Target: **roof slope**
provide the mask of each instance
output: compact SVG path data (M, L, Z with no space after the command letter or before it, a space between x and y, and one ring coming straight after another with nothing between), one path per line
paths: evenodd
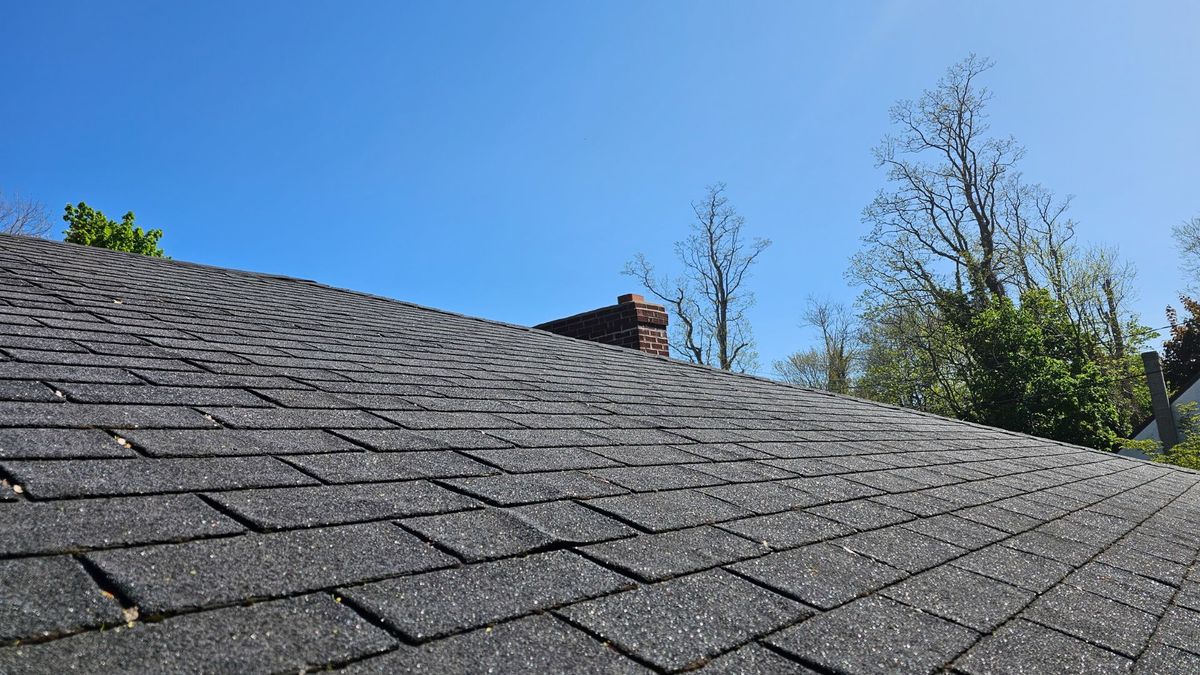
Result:
M65 670L282 671L329 667L365 672L482 670L568 672L670 671L704 666L704 672L1057 671L1195 671L1200 663L1200 489L1197 474L1074 447L419 307L306 282L12 237L0 240L0 496L0 672Z

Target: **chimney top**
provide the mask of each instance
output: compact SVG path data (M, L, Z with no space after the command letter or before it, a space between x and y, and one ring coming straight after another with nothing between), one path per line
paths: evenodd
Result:
M669 356L667 337L668 316L664 306L646 303L642 295L630 293L618 296L616 304L537 325L535 328L574 338L626 347L661 356Z

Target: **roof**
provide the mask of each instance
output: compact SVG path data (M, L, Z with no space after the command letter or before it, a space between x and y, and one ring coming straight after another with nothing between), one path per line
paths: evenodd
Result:
M1169 396L1168 401L1173 411L1177 411L1178 405L1182 402L1194 401L1200 398L1200 390L1195 389L1200 382L1200 371L1198 371L1189 378L1185 384ZM1152 412L1143 420L1134 426L1135 430L1131 437L1138 440L1155 425L1156 419ZM1155 440L1157 440L1157 430L1155 430Z
M1196 473L871 403L296 280L13 237L0 237L0 511L0 672L86 670L275 672L344 667L354 672L445 671L634 672L703 668L703 673L933 671L947 666L966 673L1126 670L1195 672L1200 666L1200 489Z

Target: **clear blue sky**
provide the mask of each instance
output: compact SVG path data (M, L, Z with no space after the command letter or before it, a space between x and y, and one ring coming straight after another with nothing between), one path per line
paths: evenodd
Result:
M639 289L618 271L637 250L664 264L689 221L689 204L709 182L724 181L752 232L775 240L753 279L759 302L752 315L764 366L812 339L796 325L807 294L853 299L842 273L864 230L859 212L883 181L868 152L887 129L888 105L933 84L946 67L972 51L995 58L993 127L1016 135L1028 148L1025 175L1075 199L1082 238L1114 244L1139 267L1140 308L1148 325L1163 325L1162 308L1182 285L1169 242L1170 226L1200 213L1200 39L1200 5L1192 2L503 2L232 2L62 3L0 0L0 188L39 198L55 210L80 199L115 216L134 209L141 224L165 228L164 248L178 259L298 276L490 318L530 324L611 303L617 294Z

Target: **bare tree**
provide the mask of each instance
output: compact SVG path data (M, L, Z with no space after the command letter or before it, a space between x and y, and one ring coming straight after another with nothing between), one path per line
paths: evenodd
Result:
M659 275L641 252L625 266L623 273L635 277L655 296L668 305L674 317L669 342L672 349L692 362L715 366L725 370L752 370L755 362L754 343L746 311L754 302L753 294L744 285L757 258L770 244L769 240L759 238L749 239L743 233L745 221L728 202L725 183L707 186L705 199L691 203L695 220L691 224L691 235L675 244L675 253L683 269L677 276Z
M1173 233L1180 258L1180 265L1182 270L1187 276L1188 288L1194 290L1200 289L1200 217L1195 217L1173 227Z
M782 361L776 361L773 365L775 373L785 381L839 393L849 393L862 351L862 345L856 320L848 308L842 304L810 297L803 318L803 326L815 329L819 335L819 347L795 352Z
M949 289L969 296L977 306L984 306L992 296L1005 296L1004 276L1011 261L1000 244L1005 190L1024 151L1013 139L988 136L986 106L992 95L975 80L993 64L973 55L950 68L935 88L928 90L917 101L902 101L891 109L891 119L898 132L885 138L875 151L876 162L885 169L894 189L881 191L864 212L864 219L875 227L866 239L869 249L855 258L854 276L871 288L888 294L895 301L919 305Z
M41 203L15 195L7 197L0 191L0 233L36 237L45 237L51 228L52 223L48 213Z

